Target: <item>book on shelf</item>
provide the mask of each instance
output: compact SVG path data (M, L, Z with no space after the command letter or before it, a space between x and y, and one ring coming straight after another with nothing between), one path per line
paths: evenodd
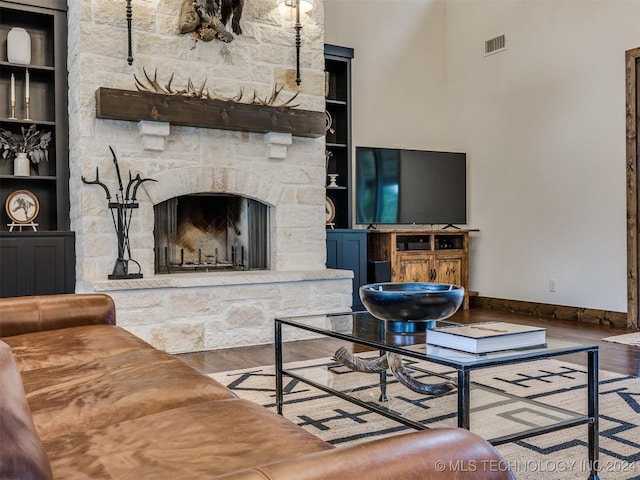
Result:
M485 322L480 323L439 327L427 330L426 341L427 345L434 345L477 354L545 345L546 339L546 328L500 322Z

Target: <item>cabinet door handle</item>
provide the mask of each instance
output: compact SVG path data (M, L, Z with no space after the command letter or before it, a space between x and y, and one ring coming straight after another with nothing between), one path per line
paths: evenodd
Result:
M430 274L430 280L433 281L436 279L436 271L435 269L431 269Z

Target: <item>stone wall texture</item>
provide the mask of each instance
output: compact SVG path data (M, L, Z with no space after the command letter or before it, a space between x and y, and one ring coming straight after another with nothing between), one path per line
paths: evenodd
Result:
M246 0L241 22L243 33L229 43L197 40L192 34L180 34L178 25L181 2L177 0L141 0L133 2L132 40L134 64L127 64L127 29L125 0L69 0L69 78L71 227L76 233L76 291L107 291L117 300L118 322L154 344L173 352L270 342L273 317L284 312L312 312L344 310L350 305L351 279L340 273L327 276L325 261L324 187L325 183L324 139L194 128L150 122L133 122L96 119L95 91L100 87L136 90L134 75L142 80L146 73L165 85L173 75L172 89L184 89L190 81L198 88L204 85L221 96L232 97L244 90L246 96L268 97L276 85L283 86L282 101L299 91L300 109L324 111L323 4L316 0L314 11L302 15L301 87L295 85L294 11L275 0ZM265 292L266 278L254 285L228 287L216 281L204 286L189 284L168 288L144 282L153 277L153 205L174 196L202 192L234 193L260 200L271 207L271 272L260 272L267 277L282 272L317 272L282 284L276 277ZM124 182L130 174L158 180L142 184L138 193L140 208L134 211L130 231L131 257L140 263L144 281L129 280L105 287L105 280L112 271L118 252L112 216L102 189L82 183L81 176L93 179L97 169L114 196L117 189L116 173L109 146L114 147ZM312 299L318 286L323 291L322 303ZM291 307L306 298L298 308Z

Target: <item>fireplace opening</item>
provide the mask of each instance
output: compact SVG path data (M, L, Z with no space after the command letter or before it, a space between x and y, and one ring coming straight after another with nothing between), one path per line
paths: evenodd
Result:
M156 205L154 211L155 273L210 272L233 270L260 270L269 269L269 207L261 202L241 196L220 194L204 193L175 197Z

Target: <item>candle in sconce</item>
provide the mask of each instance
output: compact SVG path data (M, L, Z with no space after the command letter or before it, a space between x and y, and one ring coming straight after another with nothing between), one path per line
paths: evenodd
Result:
M11 102L15 102L15 78L14 74L11 74L11 89L10 93L11 97Z
M30 98L29 87L30 80L29 77L29 73L28 69L26 69L25 80L25 98L28 99Z

